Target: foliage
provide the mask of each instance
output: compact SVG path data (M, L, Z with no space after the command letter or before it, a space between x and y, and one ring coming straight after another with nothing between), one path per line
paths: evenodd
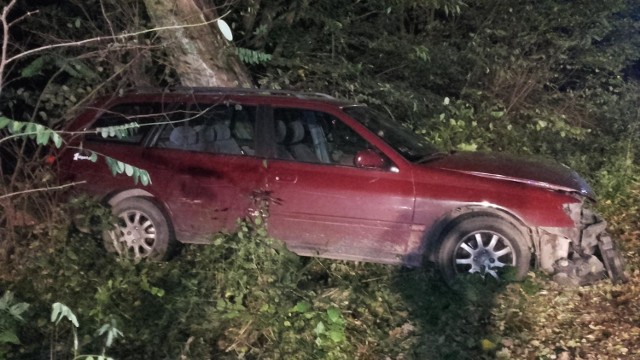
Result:
M27 138L31 140L35 140L36 145L48 145L50 141L59 149L63 143L63 137L57 132L40 124L32 122L23 122L10 119L6 117L0 116L0 130L6 128L11 135L0 139L0 143L15 138ZM149 174L146 170L138 168L107 156L103 156L107 165L114 176L118 174L125 174L133 178L135 185L139 182L145 186L151 184L151 179ZM129 135L132 130L140 126L136 123L132 123L119 126L97 128L95 131L105 138L110 137L116 137L120 138ZM99 155L93 151L87 151L89 155L75 154L74 160L88 160L96 163Z
M379 354L401 357L411 353L426 354L443 341L453 344L439 354L461 354L467 350L474 354L485 327L481 321L474 325L468 323L487 318L496 289L468 289L463 296L450 291L431 270L393 270L389 267L369 264L363 265L300 258L290 253L278 242L266 236L261 220L239 223L236 233L216 236L210 245L188 246L169 263L135 263L106 254L100 244L99 235L109 219L99 220L108 213L89 201L80 199L74 206L83 208L79 213L90 214L84 223L93 224L91 236L74 232L57 234L57 241L48 243L35 242L21 258L33 260L24 262L5 285L26 297L34 309L22 328L27 341L10 358L30 358L42 350L39 344L46 343L46 309L53 301L67 304L51 314L56 322L72 308L78 309L74 316L87 322L87 327L71 327L71 338L77 337L79 344L65 348L100 353L99 335L86 330L117 321L119 331L129 335L109 351L114 358L131 358L131 354L143 354L150 358L175 357L194 358L327 358L334 359L369 358ZM475 309L475 317L469 318L469 309ZM65 336L51 340L64 343ZM465 326L443 326L458 323Z
M362 358L479 359L599 357L620 358L640 356L637 343L640 304L638 219L640 199L637 153L640 40L638 36L640 5L637 1L506 1L412 0L359 2L283 0L269 1L243 0L226 4L241 56L261 86L322 91L377 106L443 149L498 150L555 157L575 168L591 180L602 199L598 205L621 242L631 270L631 284L614 286L604 282L588 288L564 291L533 272L525 283L453 292L444 285L432 269L416 270L298 258L265 235L261 224L242 222L235 233L218 235L208 246L188 246L170 263L134 263L108 256L101 246L100 231L110 223L109 211L81 199L74 208L58 208L54 196L21 197L13 202L41 212L39 225L22 229L2 227L4 261L0 261L0 280L5 308L22 304L6 297L14 293L29 304L29 311L0 311L0 353L11 359L44 358L50 353L39 345L50 343L59 358L71 357L70 332L77 331L78 348L100 355L122 333L128 335L109 350L115 358L195 358ZM179 82L153 34L113 42L107 41L43 52L14 62L0 92L0 136L33 135L0 142L4 193L50 186L51 175L41 166L39 145L56 143L56 133L82 104L99 94L118 94L123 87L149 84L170 85ZM74 0L65 2L20 2L11 20L39 8L11 29L10 54L52 43L52 39L76 40L132 32L151 27L140 1ZM47 315L53 302L68 304L84 327L61 322L59 337L50 337L56 329ZM143 185L150 175L107 159L112 171L136 176ZM82 214L83 227L94 230L89 236L70 229L67 219L69 214ZM132 131L133 127L99 131L108 137ZM87 153L88 160L95 161L99 154Z
M218 234L209 245L185 246L180 254L167 263L134 263L105 253L100 243L101 228L109 223L108 212L87 200L78 200L93 227L91 234L67 233L45 247L42 242L33 242L25 262L3 286L18 294L31 304L30 311L22 315L25 321L19 323L21 344L11 344L8 359L30 359L43 350L40 344L52 342L61 357L73 353L73 329L77 330L78 350L101 355L107 347L113 359L131 359L143 353L145 358L222 359L249 358L343 359L405 358L440 359L550 358L566 352L584 357L605 352L613 357L633 354L640 350L632 344L636 331L639 271L632 274L630 284L614 286L607 282L574 290L562 289L533 272L523 284L463 282L455 292L444 284L433 269L403 269L386 266L300 258L290 253L278 242L265 236L261 222L240 222L234 234ZM49 322L71 313L70 308L76 309L74 316L86 326L74 327L70 321L60 321L57 337L50 337ZM46 316L54 301L70 305ZM613 316L623 332L617 333L609 324ZM117 345L109 347L109 335L118 340ZM632 258L632 268L637 268L637 256ZM624 313L621 317L614 316L612 311Z
M638 3L620 0L610 3L546 1L541 3L535 1L429 2L405 0L390 3L383 1L348 3L330 1L310 3L298 1L280 2L267 7L253 8L254 1L245 1L247 11L240 14L234 24L239 34L244 34L241 44L252 44L260 51L273 54L272 67L255 67L261 84L278 88L299 88L319 90L389 109L396 119L409 125L445 149L496 150L552 156L587 173L597 171L606 161L587 155L589 162L572 154L621 154L614 144L631 138L637 144L637 62L640 57L640 40L637 35Z
M65 318L71 323L73 332L73 360L81 360L79 359L90 360L113 360L113 359L105 355L103 349L103 353L99 355L86 355L78 354L79 350L79 346L77 334L77 329L80 325L73 311L63 304L59 302L57 302L52 305L51 318L51 322L54 323L57 329L61 320ZM109 347L113 344L114 339L122 336L122 334L115 326L115 321L104 325L98 330L97 335L99 336L106 333L107 337L105 345L105 349Z
M0 130L7 128L10 134L14 134L15 136L28 137L33 140L36 140L36 145L48 145L50 140L54 144L56 148L60 148L62 144L62 137L56 132L51 129L39 124L31 122L25 122L15 121L8 118L0 116ZM2 139L2 141L6 141L8 137Z
M244 48L237 48L236 50L239 57L241 61L247 64L262 64L267 62L271 59L271 55L253 50Z
M13 293L10 291L6 291L0 299L0 359L5 359L7 355L10 344L16 345L20 345L20 340L18 337L18 325L24 321L22 315L28 308L30 304L15 301Z

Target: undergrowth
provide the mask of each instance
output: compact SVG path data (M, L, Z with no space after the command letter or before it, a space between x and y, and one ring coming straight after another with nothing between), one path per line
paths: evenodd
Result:
M49 241L35 241L21 252L22 264L0 283L2 289L9 290L30 306L16 332L21 342L8 345L7 359L72 358L71 328L58 329L49 320L51 304L61 302L74 312L82 326L77 329L80 349L84 353L99 353L104 350L104 339L95 332L105 324L113 324L124 335L116 340L107 353L115 359L354 359L377 359L384 355L393 358L474 359L491 356L481 341L497 341L487 330L495 297L499 289L453 293L432 269L406 269L374 264L359 264L299 257L291 253L278 241L268 237L260 220L238 222L236 233L215 235L209 245L188 245L171 261L137 263L106 253L101 244L100 231L106 211L92 203L90 212L97 215L86 219L94 230L89 235L58 224Z
M267 236L261 218L239 222L235 233L213 235L210 245L185 245L171 261L136 263L107 253L102 246L101 232L111 219L108 210L85 198L60 208L53 225L41 228L35 233L27 231L16 242L13 260L0 264L0 292L13 298L6 304L21 304L19 316L1 311L0 359L73 359L74 353L105 354L105 336L99 329L121 332L106 351L114 359L501 359L521 358L546 359L566 351L578 352L581 341L601 325L590 325L592 329L576 328L572 323L584 318L578 305L583 299L619 298L620 288L600 285L591 289L564 292L539 274L531 272L525 282L489 284L480 287L462 283L455 292L443 282L432 267L415 269L298 257L287 250L282 243ZM632 249L638 240L633 214L614 216L621 207L636 206L640 193L636 187L628 186L627 196L607 200L599 207L611 217L612 232L621 235L632 273L637 267L637 255ZM51 305L60 302L76 315L80 325L77 329L67 323L56 325L50 321ZM65 214L85 214L78 226L93 231L84 234L70 224ZM562 326L562 334L545 332L545 323Z

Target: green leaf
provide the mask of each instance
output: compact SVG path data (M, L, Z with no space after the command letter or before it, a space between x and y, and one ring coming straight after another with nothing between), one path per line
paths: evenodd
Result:
M12 120L10 125L9 127L9 131L14 134L21 132L22 129L26 124L22 122L18 121Z
M137 185L139 181L140 175L140 169L136 168L138 167L133 167L133 174L131 175L133 178L135 184Z
M56 65L66 72L66 73L75 78L82 79L82 77L80 73L73 68L70 64L71 61L65 58L59 56L55 58L55 61Z
M317 335L323 334L325 331L325 326L323 322L321 320L317 325L314 331Z
M5 128L12 120L6 117L2 116L0 116L0 129Z
M29 307L30 305L27 303L22 302L24 303L18 303L14 305L9 308L9 312L14 318L22 320L22 318L21 314L25 312Z
M58 324L61 319L66 317L76 328L80 326L74 313L65 305L61 303L57 302L52 305L51 322Z
M494 118L500 118L504 115L504 111L492 111L491 114Z
M24 78L29 78L39 74L40 72L43 68L46 62L45 62L49 57L48 55L44 55L42 56L37 58L24 68L23 68L21 72L21 76Z
M37 134L36 143L40 145L46 145L49 141L52 133L50 130L46 129L43 130L38 132Z
M345 336L344 331L338 330L330 330L328 333L330 339L335 342L338 343L343 341L346 339Z
M117 172L118 173L122 173L124 171L125 167L125 163L124 163L120 161L116 160L115 164Z
M127 176L132 176L134 173L134 167L128 164L124 164L124 171Z
M300 301L302 302L298 302L291 310L292 312L305 313L311 309L313 307L312 306L309 302L305 301Z
M151 180L149 174L146 170L140 170L140 181L143 186L147 186L147 185L151 184Z
M58 317L60 314L61 310L61 306L62 304L58 302L57 302L52 305L51 322L56 322L56 323L60 320Z
M6 343L15 344L17 345L20 344L20 340L14 332L10 330L6 330L1 333L0 334L0 344Z
M53 132L51 132L52 139L56 147L56 148L60 148L62 144L62 138L57 133Z
M118 173L117 169L116 160L110 157L105 157L105 162L106 160L107 165L111 171L113 176L114 176Z
M93 68L86 65L85 63L78 60L73 60L73 65L78 72L86 79L92 79L96 80L100 78L99 77L97 73L93 71Z
M332 306L327 309L327 313L329 320L333 323L339 322L341 319L342 318L340 310L336 307L334 306Z
M36 134L35 128L36 124L31 122L26 122L28 123L24 123L24 128L22 131L22 133L30 138L35 138L35 134Z
M89 158L90 161L95 163L97 161L98 157L97 153L96 153L92 151L91 150L91 154Z

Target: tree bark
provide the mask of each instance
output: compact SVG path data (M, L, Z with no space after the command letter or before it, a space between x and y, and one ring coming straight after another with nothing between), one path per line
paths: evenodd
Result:
M158 27L182 25L187 25L180 29L160 31L160 35L163 39L171 63L180 78L181 84L187 86L245 87L254 87L247 70L238 57L232 44L224 38L219 30L215 21L208 24L193 26L217 19L217 13L214 7L207 8L202 5L203 0L144 0L147 11L153 23Z

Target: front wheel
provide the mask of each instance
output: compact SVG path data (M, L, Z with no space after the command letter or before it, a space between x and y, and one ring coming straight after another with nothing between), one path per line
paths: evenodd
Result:
M118 220L113 229L104 232L103 237L107 250L114 251L122 256L138 260L146 259L153 260L164 260L169 254L170 246L172 242L169 223L164 214L155 203L142 197L132 197L122 200L113 206L112 211Z
M515 271L515 280L521 280L526 276L530 265L531 253L521 232L512 224L499 218L487 216L479 216L460 221L447 232L441 244L438 256L438 264L446 281L450 282L458 276L465 274L479 274L484 278L491 277L498 280L504 279L504 273L510 266Z

